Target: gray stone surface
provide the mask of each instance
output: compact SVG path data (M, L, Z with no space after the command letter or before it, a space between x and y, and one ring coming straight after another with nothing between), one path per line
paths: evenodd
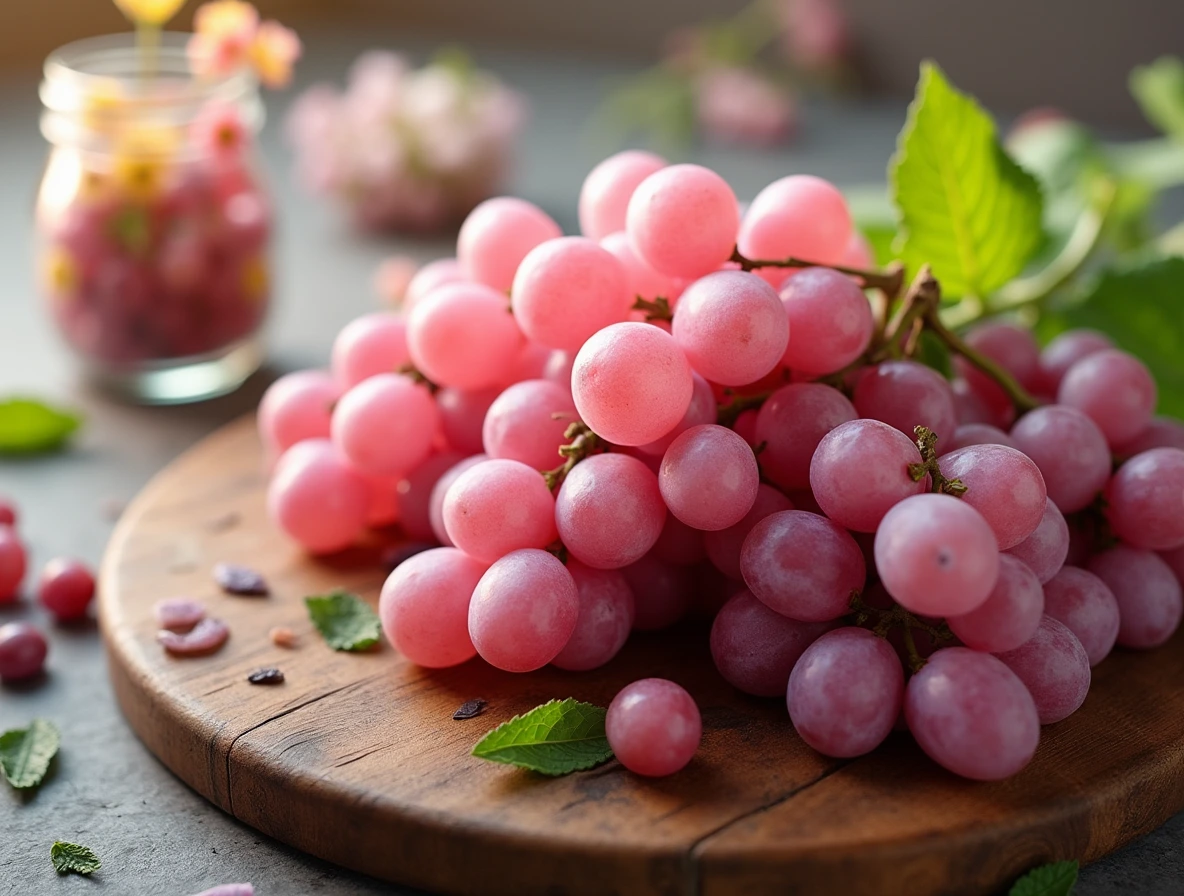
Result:
M366 879L303 856L246 828L202 800L161 766L134 737L116 708L106 677L102 646L93 626L51 629L50 676L32 687L0 687L0 729L23 724L36 715L54 719L63 731L64 747L52 780L26 800L0 791L0 894L7 896L94 892L118 896L184 896L221 882L253 881L261 895L411 893ZM107 506L128 500L154 473L202 436L252 407L267 379L262 375L236 396L189 408L145 409L112 402L78 382L33 295L31 204L45 151L36 130L34 75L0 86L0 391L28 390L79 405L89 419L75 450L59 456L0 464L0 491L18 499L34 567L55 555L77 555L97 564L113 524ZM273 123L265 139L281 206L279 300L270 333L274 369L324 363L333 332L372 303L369 281L376 262L395 249L429 259L448 250L443 240L381 240L348 234L330 210L292 190L286 175L288 164ZM511 56L490 51L481 57L529 95L535 109L511 188L543 205L572 230L577 189L583 174L608 148L581 126L616 69L573 59ZM802 140L776 153L702 149L692 156L718 168L746 196L785 172L809 171L849 184L879 180L904 113L902 107L825 105L809 111ZM1178 816L1160 830L1084 871L1077 893L1087 896L1114 893L1176 894L1184 892L1184 867L1178 847L1184 834L1184 816ZM393 36L315 36L302 76L340 77L347 60L368 42L395 43ZM49 847L56 838L85 843L99 851L105 867L93 880L55 877L49 865ZM27 601L0 609L0 621L27 617L46 624L43 614Z

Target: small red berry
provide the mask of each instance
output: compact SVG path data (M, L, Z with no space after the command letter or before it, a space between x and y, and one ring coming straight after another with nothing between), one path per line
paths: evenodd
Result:
M95 591L94 577L87 566L80 561L66 558L57 558L47 563L41 574L38 589L39 601L60 621L69 621L85 617Z
M11 601L15 598L26 571L27 560L25 548L14 530L6 526L0 526L0 604Z
M48 651L48 647L45 637L36 627L26 622L13 622L0 626L0 679L9 680L18 680L30 678L36 675L42 670Z

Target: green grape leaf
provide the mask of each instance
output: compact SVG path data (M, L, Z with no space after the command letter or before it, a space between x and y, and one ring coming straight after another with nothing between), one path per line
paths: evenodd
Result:
M356 595L341 590L326 595L305 597L305 601L311 620L329 646L338 651L364 651L379 643L381 628L378 616L366 602Z
M1129 81L1130 89L1146 118L1165 133L1179 140L1184 140L1184 61L1176 57L1164 56L1147 65L1136 67L1131 73Z
M0 735L0 771L11 786L17 789L29 789L41 784L60 745L60 732L51 722L35 718L27 728L9 730Z
M43 453L58 449L65 444L82 423L81 417L76 413L55 407L33 398L14 396L0 399L0 456Z
M921 332L914 360L918 361L934 369L949 381L955 377L950 352L945 343L930 330L926 329Z
M101 869L101 859L88 847L61 841L56 841L51 848L51 860L55 869L59 874L76 873L82 875L89 875Z
M1069 896L1072 892L1077 879L1079 865L1077 861L1062 861L1037 867L1020 878L1010 889L1008 896Z
M614 757L605 732L606 709L569 698L561 701L553 700L506 722L486 734L474 747L472 755L489 760L523 767L545 775L558 776L600 765Z
M988 295L1018 275L1043 244L1041 191L1036 179L1013 161L1000 144L992 119L974 99L956 90L933 62L922 63L918 89L888 171L901 227L895 248L910 272L929 263L947 298Z

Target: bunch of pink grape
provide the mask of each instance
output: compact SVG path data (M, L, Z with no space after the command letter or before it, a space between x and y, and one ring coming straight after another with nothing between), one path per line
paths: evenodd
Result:
M837 270L871 263L839 190L818 178L791 175L766 187L743 213L726 181L708 169L627 151L594 168L580 194L581 236L564 236L547 214L520 199L490 199L461 228L456 257L425 266L409 285L404 312L370 314L345 327L333 348L332 370L295 373L277 382L259 409L262 434L276 461L268 501L275 521L311 552L332 552L354 544L368 527L399 523L410 540L440 544L402 561L384 585L379 610L389 641L412 662L433 668L480 658L503 670L594 669L612 660L633 630L664 630L692 612L713 615L709 647L721 676L744 693L786 697L793 726L810 746L832 757L863 755L901 726L941 765L970 779L999 779L1023 769L1036 749L1041 725L1059 722L1083 704L1093 667L1116 645L1143 650L1164 643L1181 621L1184 566L1184 424L1153 418L1157 389L1145 366L1096 332L1067 332L1041 351L1027 330L990 322L967 334L966 343L1047 403L1018 417L999 383L959 356L954 381L907 357L863 363L879 334L873 309L857 278ZM758 263L791 256L816 264L802 269Z

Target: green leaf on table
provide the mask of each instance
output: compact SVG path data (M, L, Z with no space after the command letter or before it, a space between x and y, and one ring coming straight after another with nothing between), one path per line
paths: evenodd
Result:
M345 591L337 591L327 595L306 597L305 601L311 620L329 646L338 651L361 651L369 649L379 642L381 627L379 617L365 601L356 595Z
M1009 896L1070 896L1077 879L1079 866L1077 861L1063 861L1037 867L1020 878L1009 891Z
M26 789L38 786L44 778L53 759L60 747L60 732L51 722L35 718L27 728L9 730L0 735L0 771L11 786L18 789Z
M81 424L81 417L72 411L55 407L33 398L14 396L0 399L0 455L33 454L55 450L64 445Z
M1130 89L1146 118L1165 133L1177 139L1184 140L1184 61L1176 57L1164 56L1147 65L1136 67L1131 73L1129 81Z
M919 85L888 173L901 228L895 248L911 273L928 262L947 297L986 296L1018 275L1043 244L1042 197L1037 180L1013 161L999 142L994 122L974 99L956 90L933 62L922 63Z
M606 709L569 698L561 701L553 700L506 722L486 734L473 749L474 756L497 762L515 765L549 776L565 775L575 771L589 769L614 758L605 733Z
M51 848L51 860L55 869L59 874L76 873L82 875L90 875L101 868L101 859L88 847L61 841L56 841Z

